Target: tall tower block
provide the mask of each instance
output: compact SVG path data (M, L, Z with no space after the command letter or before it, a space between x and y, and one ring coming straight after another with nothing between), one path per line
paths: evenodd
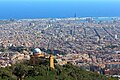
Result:
M51 53L49 58L50 60L50 67L54 69L54 57Z

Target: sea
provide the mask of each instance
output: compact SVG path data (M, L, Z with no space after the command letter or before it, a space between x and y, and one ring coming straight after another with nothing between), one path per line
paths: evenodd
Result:
M120 3L118 2L93 2L87 1L89 2L81 1L36 1L31 2L27 1L26 2L22 2L15 0L17 1L11 1L7 0L9 1L0 1L0 19L11 19L9 18L18 19L27 19L44 18L63 18L76 17L74 16L79 17L120 17Z

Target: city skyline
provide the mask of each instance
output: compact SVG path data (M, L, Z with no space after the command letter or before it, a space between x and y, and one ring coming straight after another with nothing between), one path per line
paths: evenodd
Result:
M39 79L44 80L50 79L51 80L109 80L116 80L120 79L120 13L120 9L119 0L1 0L0 3L0 69L0 80L35 80Z

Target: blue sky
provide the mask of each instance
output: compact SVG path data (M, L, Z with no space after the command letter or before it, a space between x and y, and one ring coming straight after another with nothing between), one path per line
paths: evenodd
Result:
M89 2L100 3L98 2L107 3L120 3L120 0L0 0L1 4L3 2L8 2L6 3L13 2L15 3L16 1L16 3L21 2L25 3L28 2L35 2L33 3L38 2L47 2L45 3L52 2L52 3L59 2L81 2L86 3L84 2L89 3Z
M29 1L29 2L42 1L50 1L48 2L53 1L74 1L72 2L77 1L79 1L82 2L80 1L85 2L87 1L88 2L93 1L97 2L101 1L106 2L112 2L110 1L115 2L116 2L120 1L120 0L0 0L1 1L12 1L19 2L17 1L24 2Z
M120 6L120 0L0 0L0 19L5 18L3 19L8 18L30 18L47 17L71 17L76 13L78 17L85 16L120 16L120 8L119 10Z

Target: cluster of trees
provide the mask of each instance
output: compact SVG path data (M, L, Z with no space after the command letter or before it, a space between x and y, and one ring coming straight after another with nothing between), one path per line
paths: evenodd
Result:
M11 67L1 68L0 71L0 80L118 80L113 78L112 78L104 76L105 75L99 75L99 74L88 71L85 71L84 69L71 65L73 64L68 64L63 66L57 65L55 65L55 69L53 69L49 67L49 63L47 64L39 64L33 65L29 63L21 63L13 65Z
M100 75L100 74L88 71L86 71L82 68L80 68L69 63L69 64L62 66L56 64L55 67L55 69L51 69L49 66L49 59L44 61L44 59L42 62L42 59L38 59L38 63L34 65L32 64L30 64L29 60L28 62L20 63L10 66L12 67L1 68L0 71L0 80L117 80L117 79L104 76L105 75ZM17 47L12 46L14 47L9 47L8 50L19 51L19 52L24 50L28 51L26 50L31 50L31 52L34 48ZM7 49L0 47L0 51L4 51ZM49 50L45 51L47 52L48 51L49 53ZM56 52L58 52L57 50Z

